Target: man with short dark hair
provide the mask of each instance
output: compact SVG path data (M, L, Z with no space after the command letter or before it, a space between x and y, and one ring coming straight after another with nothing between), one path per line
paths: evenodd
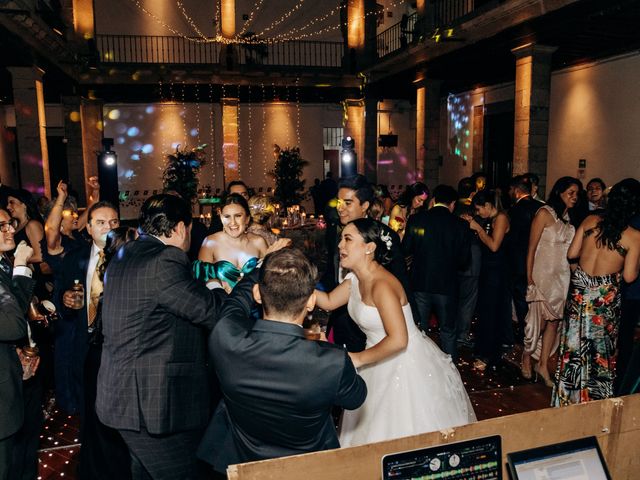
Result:
M228 185L226 192L228 194L238 194L244 198L248 201L250 197L249 190L247 186L243 181L239 180L234 180L236 181L231 181Z
M513 202L512 206L509 211L510 227L505 239L505 247L509 260L511 275L511 293L518 322L518 341L522 341L524 334L525 319L528 311L528 305L526 299L527 281L526 260L532 221L537 211L542 207L543 203L533 199L531 195L531 182L523 175L518 175L511 180L509 192ZM513 329L509 326L504 326L505 331L500 332L502 343L506 349L514 343Z
M374 194L372 186L362 174L340 179L338 192L337 211L340 224L328 226L325 238L327 250L327 268L321 280L322 285L326 291L332 290L343 280L344 276L339 264L339 254L337 246L340 240L342 229L351 221L368 216L369 209L374 199ZM348 315L346 307L342 307L332 312L328 329L333 331L333 339L337 344L345 345L348 351L355 352L364 350L366 343L366 336L358 327ZM391 249L392 260L386 268L400 281L411 301L412 299L400 239L397 233L386 225L381 224L382 231L390 237L392 242Z
M195 448L209 416L210 392L206 363L206 336L213 326L225 295L221 288L211 292L200 282L193 279L186 251L189 245L191 218L190 206L178 196L162 194L150 197L143 203L139 220L140 237L124 246L108 265L105 278L102 320L104 340L101 366L98 377L97 413L103 423L118 430L129 448L134 479L151 478L155 479L198 478Z
M435 313L438 319L440 330L441 347L444 352L450 354L454 363L457 362L457 335L460 329L457 322L458 274L466 268L470 259L471 232L469 224L452 213L459 197L456 190L449 185L438 185L433 192L435 204L427 211L421 211L409 217L402 245L406 256L411 258L410 280L419 316L418 322L423 330L427 331L430 314Z
M606 189L606 185L601 178L596 177L592 179L587 183L586 190L588 201L588 206L589 212L601 213L604 211L605 203L605 198L604 193Z
M215 471L225 473L227 465L337 448L339 444L331 413L333 405L349 409L358 408L365 400L367 386L357 373L346 351L338 345L305 339L302 324L306 316L315 306L314 290L317 279L317 269L298 249L282 249L265 257L262 267L237 284L224 306L220 320L209 340L209 351L212 356L224 399L213 418L198 451L198 456L214 466ZM256 321L251 318L251 309L254 299L263 306L264 318Z

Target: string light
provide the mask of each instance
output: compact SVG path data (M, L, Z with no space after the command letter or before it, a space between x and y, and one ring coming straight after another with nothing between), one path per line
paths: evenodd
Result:
M182 112L183 136L184 141L183 144L183 149L187 148L188 139L188 135L186 121L186 105L185 98L186 82L184 79L182 82L182 92L181 96L182 108Z
M285 97L285 106L287 117L286 143L287 148L291 148L291 136L290 138L292 124L291 120L290 103L290 93L289 86L285 85L284 89Z
M222 148L223 172L227 164L225 139L224 137L225 133L224 128L224 109L226 94L225 89L225 85L223 82L221 85L221 95L220 99L222 114L222 137L223 135L222 142ZM224 174L223 179L227 178ZM223 189L225 186L223 183ZM223 182L224 184L224 179Z
M216 160L216 156L215 145L216 145L214 133L214 115L213 92L213 85L209 82L209 98L210 110L209 114L210 128L211 162L212 170L212 182L211 180L212 189L215 188L215 180L217 165Z
M196 113L196 133L197 143L198 147L201 143L200 134L200 113L199 90L199 82L200 81L196 80L195 85L195 91Z
M199 29L195 23L192 19L187 13L181 1L180 0L176 0L176 3L183 16L192 28L201 38L206 40L207 38Z
M266 180L267 176L267 159L266 136L266 89L264 83L261 83L262 97L262 147L263 153L262 157L263 171L263 175Z
M248 118L248 175L251 180L252 178L252 166L253 162L252 149L253 138L252 133L252 123L251 100L251 88L250 84L247 86L248 90L248 100L247 104Z
M297 4L284 14L277 20L273 22L267 27L257 34L257 36L261 36L265 33L271 30L281 23L287 19L296 11L300 9L304 2L304 0L299 0Z
M294 35L295 32L299 32L325 20L342 9L347 8L346 4L336 7L327 13L311 20L302 27L294 27L290 31L267 38L256 38L264 33L271 30L288 18L301 7L304 0L302 0L280 18L272 23L257 35L247 38L242 38L239 34L232 38L226 38L219 34L220 5L216 2L216 12L215 16L216 28L215 37L205 37L191 18L183 9L183 15L194 31L199 32L200 37L190 37L182 33L145 8L139 0L130 0L133 4L157 23L176 35L190 42L197 43L246 44L267 44L300 40L328 33L339 29L344 26L348 26L349 20L334 25L322 28L317 31ZM387 5L385 11L403 3L403 0L395 0ZM374 10L364 13L361 18L366 18L372 15L377 15L379 11Z
M300 102L299 81L299 77L296 77L295 85L296 91L296 117L297 115L296 122L296 132L297 146L299 149L301 145L300 134Z
M242 180L241 163L242 153L241 148L241 144L244 142L241 142L241 110L240 106L241 104L240 100L241 96L241 88L239 84L237 86L237 100L236 104L237 120L237 155L238 159L237 163L238 177Z
M165 121L164 108L165 103L164 101L163 86L162 79L159 80L160 115L161 121L163 122ZM164 123L161 123L159 128L161 132L161 153L163 159L166 154L166 129Z
M238 35L238 37L242 37L245 33L252 22L255 14L259 11L264 1L265 0L258 0L258 1L251 12L247 20L244 24L241 30ZM219 8L219 1L217 1L217 8Z

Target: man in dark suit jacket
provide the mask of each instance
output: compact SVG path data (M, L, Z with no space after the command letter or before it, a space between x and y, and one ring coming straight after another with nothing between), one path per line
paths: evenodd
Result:
M14 267L3 254L15 249L14 235L17 222L11 218L7 211L0 209L0 393L0 480L5 480L8 476L11 466L12 453L16 433L23 425L22 368L16 350L16 343L27 336L27 324L25 314L32 296L33 286L31 271L26 265L34 251L24 243L18 246L14 255Z
M224 399L215 415L199 448L199 457L212 464L217 472L225 472L228 465L335 448L340 447L331 413L332 405L354 410L365 401L366 385L355 369L345 349L328 342L306 340L302 328L303 319L315 306L314 288L318 269L297 249L283 249L267 256L259 272L259 283L255 284L255 273L237 285L224 306L220 320L209 340L209 351L212 356ZM264 306L264 319L253 321L250 315L253 298Z
M104 340L101 366L98 376L97 413L102 423L119 430L131 453L133 478L179 479L198 478L195 448L210 415L210 392L205 358L206 336L213 326L225 295L221 288L211 292L201 283L193 279L187 254L190 238L191 213L189 205L177 196L164 194L152 196L141 207L139 239L125 245L110 262L105 275L102 318Z
M525 176L521 175L513 178L510 185L510 195L514 203L509 212L510 224L509 231L505 238L505 245L511 271L511 292L519 327L518 340L521 341L523 337L525 320L528 310L526 299L527 281L526 260L532 221L537 211L542 207L543 203L533 199L531 195L531 185ZM512 329L507 328L501 335L503 344L514 344L514 339Z
M420 325L426 331L431 312L435 313L439 320L441 345L443 351L451 355L453 360L457 362L457 313L458 273L466 268L470 258L471 231L467 223L452 213L457 200L457 192L452 186L440 185L434 189L434 206L426 212L418 212L409 218L403 243L403 248L407 257L411 257L410 279L420 317Z
M339 254L337 246L340 241L342 228L351 221L366 217L370 206L374 198L374 193L372 187L363 175L356 175L341 179L339 183L337 209L339 220L339 225L330 225L327 229L325 240L327 249L327 268L321 280L323 287L326 291L331 291L342 281L343 277L339 264ZM340 345L345 345L348 351L357 352L364 350L366 343L366 336L349 316L345 306L333 311L330 318L329 330L333 330L334 342ZM411 293L403 254L400 239L397 233L385 225L381 224L382 231L390 236L392 243L390 251L392 256L390 264L386 267L402 284L408 297L412 301Z

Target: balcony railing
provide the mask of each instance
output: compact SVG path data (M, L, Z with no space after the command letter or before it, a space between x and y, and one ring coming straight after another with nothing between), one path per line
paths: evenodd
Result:
M209 42L201 43L177 36L96 35L96 45L101 63L126 64L223 64L232 69L235 64L247 66L279 66L341 68L344 51L343 42L295 41L271 43L239 44L224 45L218 42Z
M427 3L427 8L431 9L429 15L433 20L432 29L436 29L453 25L465 18L479 14L497 5L501 0L432 0ZM421 35L423 27L416 13L408 16L404 15L400 21L377 35L377 45L378 59L395 52L404 49Z

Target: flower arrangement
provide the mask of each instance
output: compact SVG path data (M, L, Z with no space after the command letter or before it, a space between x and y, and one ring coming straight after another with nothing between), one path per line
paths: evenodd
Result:
M178 193L186 200L191 202L197 195L200 168L206 163L204 150L207 145L203 144L190 150L179 150L179 146L174 153L167 156L166 164L162 176L164 191L174 191Z

